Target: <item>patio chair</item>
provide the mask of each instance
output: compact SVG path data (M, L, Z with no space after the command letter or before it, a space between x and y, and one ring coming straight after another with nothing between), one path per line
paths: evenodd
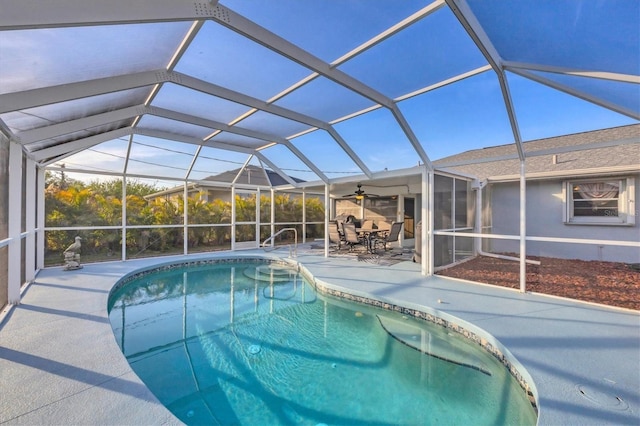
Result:
M351 252L354 246L360 244L364 245L365 241L360 238L356 230L356 225L353 223L348 223L344 222L342 226L343 226L343 232L346 244L349 245L350 251Z
M344 238L343 233L340 232L339 225L338 221L329 221L329 239L330 243L336 245L338 252L342 247L343 242L345 242Z
M375 251L380 243L386 252L387 248L387 243L398 241L403 225L403 222L396 222L391 225L391 230L387 233L382 235L378 235L374 240L372 245Z

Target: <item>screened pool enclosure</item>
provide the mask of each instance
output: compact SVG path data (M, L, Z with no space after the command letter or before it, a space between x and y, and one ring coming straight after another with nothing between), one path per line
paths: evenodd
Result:
M0 306L19 303L21 286L33 280L39 269L62 263L62 252L79 234L83 239L83 262L253 248L282 229L296 228L298 242L323 241L328 256L328 225L337 215L350 212L360 219L372 218L406 224L400 244L420 252L423 275L482 252L507 251L520 263L522 291L529 247L544 244L616 247L638 253L636 209L638 161L607 169L608 184L620 189L607 199L626 236L595 238L586 234L572 238L527 227L527 197L534 178L527 170L534 158L564 154L568 148L528 149L525 142L637 124L640 117L640 3L631 1L548 1L488 2L480 0L393 1L257 1L115 0L110 2L58 0L44 2L9 0L0 7ZM471 162L518 161L512 194L502 198L487 180L455 168ZM634 126L630 137L584 142L575 151L640 145L640 134ZM438 161L469 150L502 145L495 157L454 162ZM572 181L570 169L563 185L600 183L584 171ZM497 232L496 213L515 221L515 229ZM509 250L494 250L491 241L510 241ZM285 232L275 244L289 243L294 235ZM354 196L359 183L366 196Z

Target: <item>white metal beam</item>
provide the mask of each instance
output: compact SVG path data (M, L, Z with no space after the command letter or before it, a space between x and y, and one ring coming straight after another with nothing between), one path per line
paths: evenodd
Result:
M369 40L337 59L330 63L331 67L335 67L370 49L380 43L412 25L418 21L435 12L444 6L445 4L444 0L436 0L418 11Z
M220 130L226 132L261 140L271 142L286 143L285 139L277 136L236 126L231 126L218 121L204 118L182 113L175 111L157 107L146 107L144 112L152 115L173 120L208 128L215 130Z
M265 133L243 128L236 125L230 125L220 122L164 109L155 107L147 107L148 113L158 116L214 129L270 142L276 142L286 146L325 182L329 179L322 172L288 140L279 136L271 135ZM325 127L328 124L324 123Z
M286 146L302 161L309 167L325 182L329 179L314 164L286 139L276 136L236 126L230 126L224 123L156 107L147 107L139 105L66 122L23 132L16 135L16 139L21 143L30 143L38 140L52 138L84 129L105 125L111 122L132 119L137 116L148 114L205 127L266 141L275 141Z
M116 24L161 22L170 21L186 21L211 18L225 19L224 12L216 6L218 0L155 0L151 2L144 0L110 0L106 2L75 0L49 0L45 2L38 0L19 0L12 1L10 6L4 4L0 16L0 30L18 30L42 28Z
M45 238L45 219L46 215L45 208L45 169L42 167L37 167L37 188L36 192L37 202L36 206L37 212L37 222L36 226L38 230L36 240L36 265L37 269L44 269Z
M465 0L447 0L450 7L467 32L483 54L496 73L498 78L511 126L521 165L520 172L520 225L519 229L520 237L520 292L526 292L526 188L525 165L525 154L512 100L501 58L481 26L468 6Z
M351 147L332 126L330 128L326 129L331 136L362 171L367 177L371 177L372 173L366 165L354 151Z
M63 135L110 124L111 123L135 118L136 116L144 114L146 111L144 105L139 105L103 113L42 127L37 128L20 132L16 134L14 140L21 144L25 145L43 140L52 139Z
M350 148L342 138L331 125L325 122L303 114L277 106L272 104L211 83L207 82L179 73L174 73L179 80L181 85L205 93L237 103L241 104L285 118L305 124L315 128L326 130L345 152L362 170L366 174L370 173L364 163Z
M625 74L599 71L585 70L537 64L508 61L503 61L503 67L507 70L515 70L536 71L574 76L608 80L625 83L631 83L640 84L640 76Z
M520 159L524 160L524 150L522 146L522 141L512 100L504 72L501 58L498 52L471 10L465 0L445 0L454 14L496 73L498 78L514 138Z
M171 133L165 131L148 129L137 128L132 132L135 134L158 138L173 141L181 142L196 145L200 145L247 154L255 154L255 149L241 146L227 144L218 142L208 141L203 142L201 139L188 136Z
M77 99L152 85L175 79L180 77L163 70L150 71L84 81L4 94L0 95L0 114L8 112L17 111Z
M519 276L520 290L521 294L526 292L526 239L527 235L526 230L526 177L525 162L523 159L520 163L520 193L519 198L520 202L519 215L520 216L519 235L520 239L519 244L519 256L520 272Z
M289 175L282 170L276 165L267 158L259 151L255 153L257 158L261 161L265 163L275 172L279 175L290 184L295 187L299 186Z
M330 124L306 115L274 105L238 92L173 71L156 70L151 71L92 80L19 92L0 95L0 113L30 108L108 93L131 89L138 87L150 86L166 82L172 82L194 90L235 102L314 127L327 130L336 141L362 170L365 174L370 173L364 164L337 133ZM49 128L52 134L66 134L62 132L72 129L79 129L83 125L106 124L105 120L121 118L130 118L132 114L140 115L144 112L134 109L129 110L125 108L119 112L107 113L89 118L51 126L41 129L21 133L20 140L23 144L47 134ZM216 123L217 128L239 134L244 134L232 130L236 126L229 126L223 123ZM209 124L215 123L209 119Z
M391 110L398 120L397 107L392 99L337 69L325 62L295 45L236 13L227 9L228 20L212 19L222 25L298 63L364 97ZM406 120L399 119L398 123L418 153L425 163L430 163L424 152L420 146ZM225 6L218 5L219 9ZM321 127L326 129L326 125Z
M39 162L60 155L67 154L88 148L97 144L122 137L131 133L132 128L126 127L127 128L118 129L70 142L64 143L51 147L32 152L33 159Z
M7 279L8 293L8 304L18 305L20 301L21 273L21 232L22 210L22 196L24 195L22 189L22 148L18 143L9 142L9 159L8 164L9 168L8 197L8 236L11 240L8 246L8 275Z
M36 192L37 188L36 183L36 166L34 161L30 158L26 158L25 167L25 190L23 195L25 198L25 210L24 214L25 220L25 230L27 234L25 238L25 249L24 253L25 271L25 282L30 283L35 279L36 263L36 237L35 233L36 225L36 205L37 197Z
M281 107L268 103L264 101L218 85L211 83L183 74L176 72L172 72L168 74L174 76L175 82L183 86L208 94L237 103L241 104L295 121L315 127L324 128L328 125L327 123L309 116Z
M248 157L240 168L239 168L237 173L233 180L231 181L231 185L235 185L240 178L242 174L249 164L254 155L253 154L248 156ZM266 173L263 168L264 178L268 181ZM272 186L271 183L270 186Z
M189 46L201 29L204 24L204 21L200 20L192 23L192 24L187 33L173 55L166 67L166 70L170 72L174 70L178 62L186 52ZM144 102L144 106L149 106L158 94L164 83L159 83L154 85L149 94ZM135 127L139 124L141 116L136 116L133 121L132 126Z
M333 210L332 201L330 197L330 189L328 184L324 184L324 202L325 206L324 217L324 256L326 259L329 255L329 247L330 243L329 234L329 222L331 217L333 217L332 210Z
M249 20L243 16L219 4L217 8L226 9L227 20L214 17L211 19L222 25L254 41L327 78L375 102L390 108L394 105L391 99L350 76L332 67L327 63L295 45Z
M125 201L123 203L122 201L121 216L121 260L126 262L126 253L127 231L127 176L123 174L122 179L122 193L121 200Z
M324 182L328 182L328 177L311 161L295 146L289 141L287 141L283 144L312 171Z
M438 89L465 79L483 73L492 69L491 65L485 65L461 74L460 74L425 87L401 96L394 99L395 102L400 102L425 93Z
M417 153L420 159L429 169L433 169L431 161L411 128L398 107L394 103L394 107L390 110L400 125L408 139Z
M640 121L640 112L628 109L621 106L580 91L541 76L521 69L517 69L513 68L511 72L544 85L555 89L592 103L605 108L630 117Z

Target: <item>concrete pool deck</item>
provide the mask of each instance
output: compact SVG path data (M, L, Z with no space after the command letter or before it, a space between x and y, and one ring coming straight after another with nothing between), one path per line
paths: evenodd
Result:
M352 293L411 307L429 307L473 324L495 337L527 369L538 391L539 424L640 424L640 313L529 293L524 294L508 289L458 281L443 277L422 277L417 264L403 262L390 266L382 266L340 258L326 258L300 248L297 259L318 281ZM36 280L25 290L21 304L12 308L2 319L0 332L0 424L180 424L179 420L163 407L132 371L117 345L108 319L107 304L110 289L122 277L133 271L155 265L210 257L275 256L260 250L230 252L83 265L81 270L73 271L51 268L40 271ZM278 255L285 257L287 253L279 250Z

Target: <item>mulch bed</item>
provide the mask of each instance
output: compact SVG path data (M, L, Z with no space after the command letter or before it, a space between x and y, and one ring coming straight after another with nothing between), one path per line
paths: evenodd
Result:
M632 265L621 263L594 261L571 260L541 257L530 257L529 259L541 261L540 265L527 264L526 291L535 292L631 309L640 310L640 271ZM438 272L439 275L519 289L519 262L484 256L479 256L473 259Z

